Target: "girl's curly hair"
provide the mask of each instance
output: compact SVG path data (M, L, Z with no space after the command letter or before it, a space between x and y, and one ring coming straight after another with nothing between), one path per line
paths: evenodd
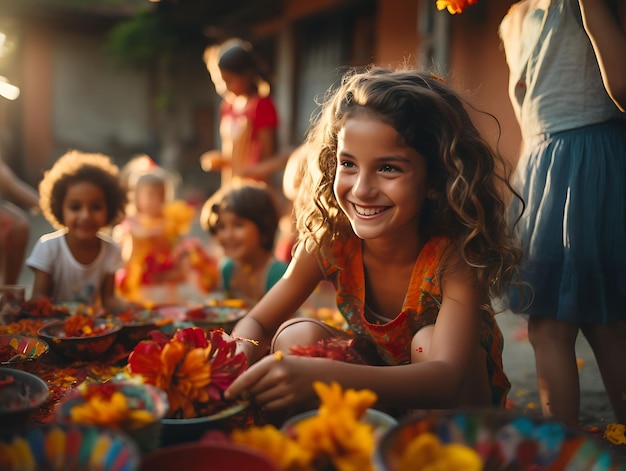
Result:
M349 222L340 209L333 190L337 161L338 134L347 119L360 113L369 114L396 129L402 142L419 152L426 160L430 189L435 190L436 198L426 200L420 222L421 235L426 239L438 235L448 236L467 264L475 268L477 282L492 294L501 294L515 280L522 252L514 238L512 228L507 219L506 194L521 199L510 184L508 165L480 135L458 95L439 78L431 74L412 70L391 71L373 68L360 72L349 72L335 91L328 94L307 138L308 153L308 169L296 202L297 225L301 241L310 252L326 248L332 241L343 238L352 233Z
M63 204L69 185L81 182L89 182L101 188L104 194L107 210L107 225L112 225L123 219L125 206L127 202L127 196L119 178L119 168L112 161L110 157L103 154L93 153L86 153L75 150L70 150L58 159L49 170L45 172L44 176L39 185L40 205L43 213L47 220L57 229L65 226L63 218Z

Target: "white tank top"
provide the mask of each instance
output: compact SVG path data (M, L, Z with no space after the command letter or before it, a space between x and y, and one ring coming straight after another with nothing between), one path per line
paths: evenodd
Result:
M500 25L500 36L502 40L510 73L509 80L509 94L525 141L541 133L561 131L608 120L622 115L607 93L603 84L598 64L590 41L582 25L582 20L578 2L574 0L524 0L512 6Z

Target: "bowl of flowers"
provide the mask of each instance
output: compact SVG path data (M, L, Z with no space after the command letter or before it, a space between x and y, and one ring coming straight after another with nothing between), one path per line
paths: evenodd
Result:
M158 447L160 440L161 420L165 415L169 408L166 394L160 389L148 384L135 383L128 381L110 381L103 383L82 383L71 393L64 397L56 409L56 420L61 423L73 423L82 425L103 427L121 431L129 435L136 443L143 454Z
M624 463L599 441L585 434L582 430L569 427L563 423L541 418L516 414L510 411L492 409L463 411L438 411L406 420L388 431L380 440L374 456L375 468L384 471L420 469L430 466L434 469L462 469L470 471L488 469L574 469L581 470L604 469L624 469Z
M22 425L26 424L34 411L48 399L49 393L49 389L46 383L36 375L23 371L11 368L0 368L0 427L6 427ZM4 469L1 465L0 469Z
M138 469L139 461L139 453L134 443L126 435L114 430L70 424L51 423L44 425L32 425L28 427L16 428L0 431L0 468L4 471L42 470L103 471L117 471Z
M0 367L14 368L29 372L34 371L42 357L48 353L49 347L47 343L43 340L38 338L16 334L0 334Z
M172 336L159 331L150 332L153 339L139 342L130 354L127 367L129 376L162 389L167 395L169 406L168 412L162 420L162 444L165 445L194 440L200 437L204 431L216 427L226 427L235 420L245 420L237 415L245 412L248 403L239 401L226 401L222 394L247 367L247 361L245 354L236 352L236 341L221 330L217 330L206 332L196 326L177 330Z
M107 313L103 317L117 321L121 323L122 327L117 340L128 349L132 349L139 342L149 338L149 332L155 329L158 329L165 325L172 323L172 320L167 318L157 309L138 309L130 308L123 311Z
M120 322L114 320L95 317L84 314L76 314L64 320L59 320L48 323L39 329L38 335L46 341L55 352L74 359L84 360L96 358L104 353L113 345L122 326Z
M223 329L226 333L230 334L238 321L248 313L248 309L246 304L243 300L237 299L227 299L221 300L213 299L208 304L191 308L186 311L186 316L185 320L192 323L197 327L207 330Z

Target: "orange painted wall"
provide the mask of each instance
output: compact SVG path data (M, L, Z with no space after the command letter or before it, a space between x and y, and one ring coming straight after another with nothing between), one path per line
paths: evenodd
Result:
M23 134L24 138L23 147L25 158L29 163L25 171L25 178L30 182L38 182L42 175L43 170L47 168L53 149L53 133L51 120L52 114L52 51L53 35L51 30L45 25L32 22L25 25L23 51L23 92L22 96L23 104Z
M513 1L491 0L480 0L479 4L469 7L462 15L452 15L450 24L451 42L450 56L452 76L452 80L468 93L473 104L482 110L492 113L499 121L502 132L499 144L500 151L512 164L516 163L521 139L519 129L508 95L508 69L498 35L498 25ZM497 142L497 127L491 118L481 117L479 121L494 146Z
M376 61L379 65L393 67L404 63L405 58L415 64L418 43L417 28L417 0L397 0L389 1L379 0L376 29L376 48L375 53Z

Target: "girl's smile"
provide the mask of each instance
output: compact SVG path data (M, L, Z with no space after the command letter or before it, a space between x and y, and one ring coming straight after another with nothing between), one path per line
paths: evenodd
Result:
M356 235L363 239L370 239L401 234L417 234L420 215L427 191L427 180L426 161L415 149L400 144L398 132L391 126L372 116L358 115L347 119L338 135L337 166L334 184L335 195L341 208L348 218Z
M68 229L68 238L75 240L79 240L88 241L95 240L97 232L107 224L107 208L105 196L102 188L90 182L84 181L69 185L63 203L63 223Z
M260 234L258 228L254 222L248 219L237 216L233 211L223 210L220 213L216 236L227 257L242 262L254 259L256 255L259 251L263 251L261 244Z

